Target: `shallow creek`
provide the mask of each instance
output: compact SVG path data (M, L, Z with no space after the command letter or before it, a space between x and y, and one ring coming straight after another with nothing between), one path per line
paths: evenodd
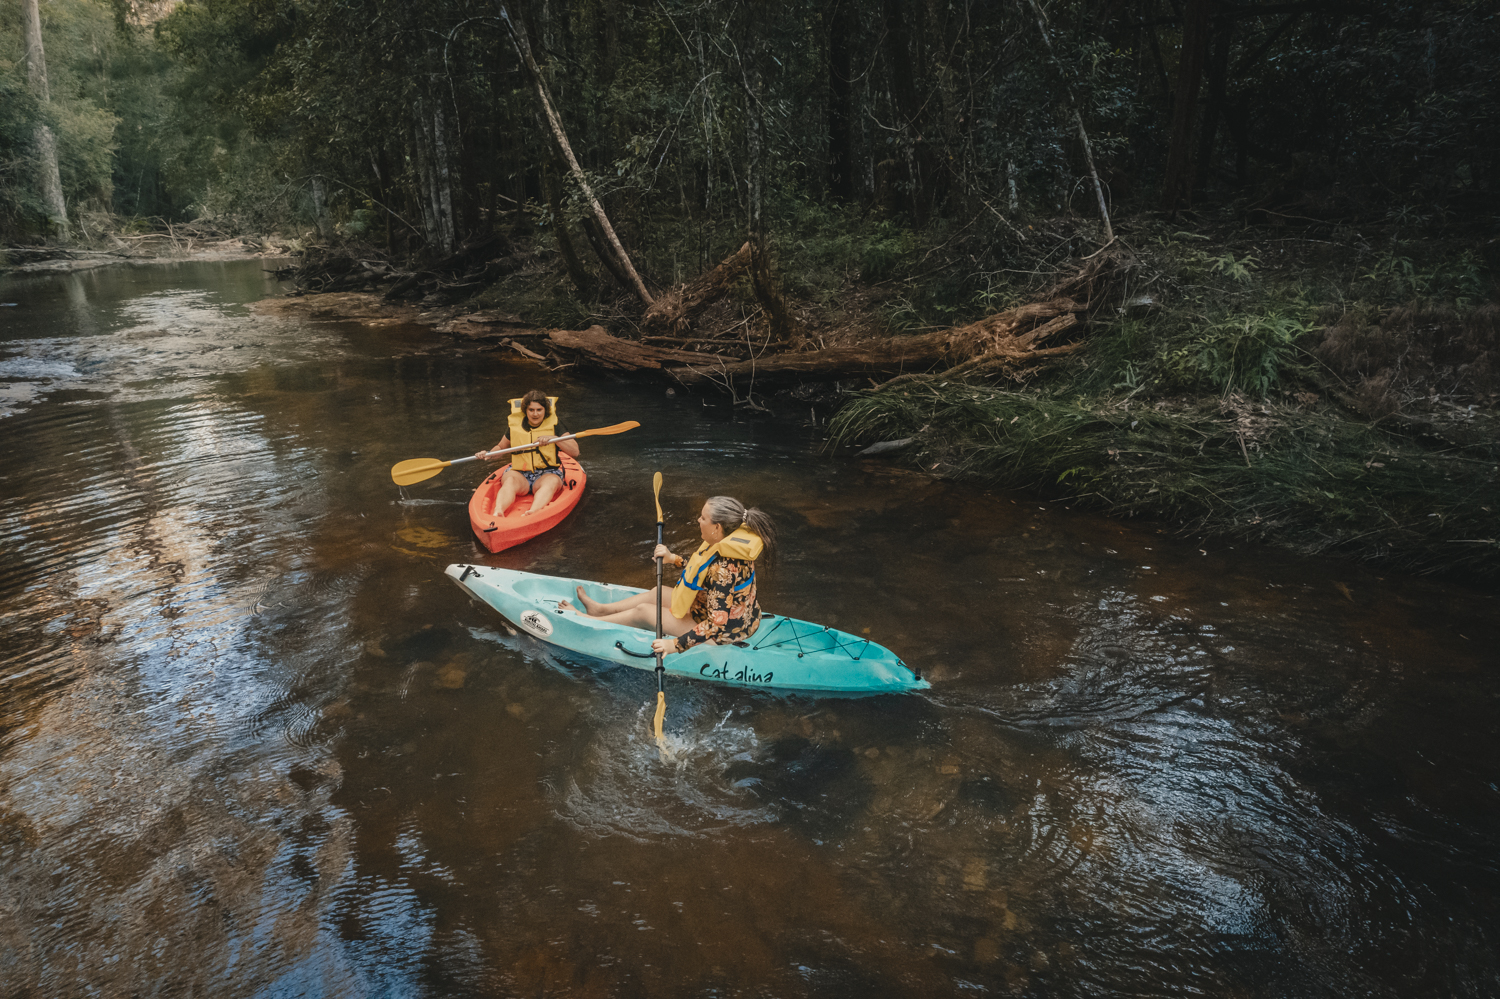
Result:
M1013 494L939 482L821 449L826 412L785 405L774 419L641 382L544 376L517 355L459 349L426 329L258 316L246 304L281 290L254 262L130 267L1 284L0 359L0 973L8 995L418 996L1492 995L1500 990L1500 685L1497 599L1482 590L1184 538ZM516 634L441 574L461 561L649 586L655 470L664 472L669 542L688 550L702 499L722 491L769 509L781 526L785 556L761 576L765 608L871 635L934 683L919 695L839 700L678 682L668 688L669 759L648 738L656 684L650 673L586 660ZM582 442L590 490L570 520L527 545L490 557L471 538L463 504L482 473L458 468L401 493L387 472L402 457L460 457L500 438L505 398L534 385L559 392L570 429L639 419L637 432Z

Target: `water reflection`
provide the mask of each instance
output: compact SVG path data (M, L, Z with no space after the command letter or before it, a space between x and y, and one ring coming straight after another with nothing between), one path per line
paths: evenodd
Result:
M537 373L496 355L435 346L423 331L324 323L267 327L240 304L265 290L264 275L229 269L30 286L31 319L4 332L4 378L69 366L0 423L0 621L0 967L20 994L207 992L236 995L936 995L984 991L1026 994L1480 994L1493 989L1500 795L1495 790L1495 598L1457 586L1374 575L1358 567L1187 542L1016 496L932 482L882 465L820 455L813 429L612 380L559 382L570 426L641 420L641 430L586 446L591 488L573 517L541 539L490 557L472 542L462 507L477 476L455 470L398 494L386 473L398 458L465 454L497 437L502 401ZM787 557L762 575L764 603L875 638L922 668L935 687L923 696L838 699L672 684L665 762L648 736L656 683L649 674L573 656L514 633L441 576L457 560L646 585L655 518L649 475L664 471L669 540L687 543L703 497L725 491L769 508L782 525Z

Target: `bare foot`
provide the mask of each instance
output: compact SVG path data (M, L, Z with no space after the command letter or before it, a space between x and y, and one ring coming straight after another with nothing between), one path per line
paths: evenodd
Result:
M581 616L587 616L585 612L575 607L565 598L558 602L558 609L565 611L569 610L573 611Z
M580 602L586 610L587 614L591 616L598 616L602 605L597 601L593 600L586 595L582 587L580 586L575 588L576 594Z

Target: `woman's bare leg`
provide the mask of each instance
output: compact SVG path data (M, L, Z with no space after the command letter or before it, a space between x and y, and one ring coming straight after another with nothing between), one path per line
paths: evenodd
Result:
M504 511L508 509L518 495L525 495L531 491L531 485L525 477L508 465L503 474L501 488L498 493L490 516L498 518L504 515Z
M531 507L523 516L529 516L540 512L556 496L563 486L563 480L557 475L549 473L540 477L533 489L534 497Z
M588 616L604 616L632 609L643 604L650 607L656 598L657 587L614 602L602 603L594 600L585 594L583 587L579 586L575 590L580 603ZM670 598L661 598L664 606Z
M653 632L656 627L656 609L648 604L640 604L634 607L608 614L597 616L597 620L620 624ZM691 618L675 618L667 607L663 607L662 626L665 635L675 637L684 634L695 625Z

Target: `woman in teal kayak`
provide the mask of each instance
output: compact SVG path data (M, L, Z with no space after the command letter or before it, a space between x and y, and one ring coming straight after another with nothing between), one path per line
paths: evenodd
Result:
M700 643L726 644L750 638L759 626L761 613L756 597L755 560L776 550L775 526L767 514L757 508L748 508L732 497L714 496L705 503L698 519L702 543L691 558L685 559L659 544L652 555L664 559L664 564L683 567L682 579L671 591L661 592L656 588L613 603L600 603L587 597L580 586L576 593L586 615L647 630L655 630L658 601L662 609L662 626L667 637L653 641L653 651L662 655L684 652ZM558 606L575 610L566 600Z

